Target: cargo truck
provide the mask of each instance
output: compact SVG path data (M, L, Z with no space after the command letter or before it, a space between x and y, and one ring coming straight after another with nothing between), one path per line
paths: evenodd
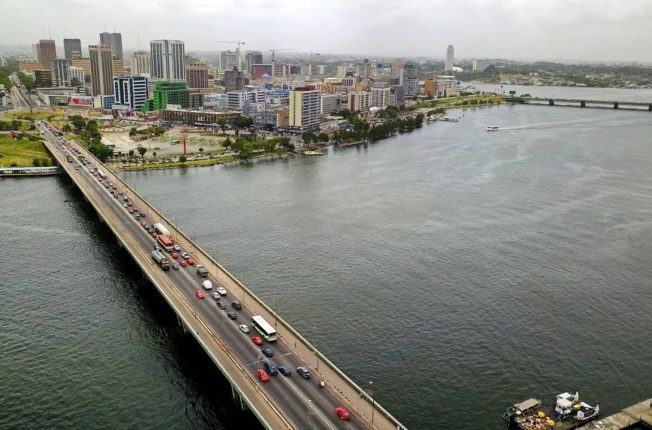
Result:
M151 253L152 257L157 263L161 268L161 269L165 271L169 270L170 265L168 259L161 252L157 250L153 250Z
M153 225L154 228L158 234L162 234L168 236L170 236L170 233L168 229L160 223L157 223Z
M196 269L197 273L202 277L206 277L208 276L208 272L206 268L202 265L201 264L197 264Z

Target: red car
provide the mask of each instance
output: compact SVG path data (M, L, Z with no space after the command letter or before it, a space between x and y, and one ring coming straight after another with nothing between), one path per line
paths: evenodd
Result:
M179 260L179 265L182 267L186 267L187 265L186 261L182 260L180 262Z
M205 297L204 293L200 291L196 291L195 294L195 296L199 299L204 299Z
M194 265L194 260L190 259L188 259L187 262L187 264L191 266Z
M350 415L348 411L343 407L337 407L336 409L335 407L335 412L341 420L348 420L350 419Z
M134 212L137 213L139 212L139 208L135 207L134 208Z
M178 255L177 253L173 253L169 256L171 256L171 258L176 260L178 259Z
M265 382L269 381L270 377L267 374L264 369L260 368L256 371L257 380L258 379L263 382Z
M255 335L251 337L251 339L253 342L255 344L259 346L263 344L263 341L261 337L259 336L255 336Z

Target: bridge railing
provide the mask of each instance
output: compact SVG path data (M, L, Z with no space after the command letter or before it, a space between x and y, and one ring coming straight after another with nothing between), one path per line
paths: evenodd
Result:
M400 422L326 357L314 346L301 335L233 275L198 245L172 222L152 206L131 187L99 160L93 157L98 165L104 166L106 173L111 177L112 181L130 193L130 199L142 208L147 208L147 215L150 219L157 219L168 227L174 234L175 241L187 249L192 249L191 253L201 256L201 261L196 261L204 265L211 275L233 294L237 297L242 297L242 303L253 312L262 316L269 321L273 318L284 330L278 331L278 336L284 343L325 381L332 390L354 410L368 421L374 428L386 430L407 429Z

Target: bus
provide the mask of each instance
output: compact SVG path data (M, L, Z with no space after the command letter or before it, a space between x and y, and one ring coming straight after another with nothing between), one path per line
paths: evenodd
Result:
M277 334L276 330L259 315L255 315L251 317L251 322L254 328L269 342L273 342L277 340Z
M102 179L106 179L107 177L107 176L102 170L98 169L97 171L100 178Z
M157 241L161 246L164 249L169 252L172 252L174 249L174 241L167 236L162 234L157 236Z

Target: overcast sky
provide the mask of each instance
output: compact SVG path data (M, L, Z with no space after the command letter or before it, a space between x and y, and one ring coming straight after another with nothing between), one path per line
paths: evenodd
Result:
M244 40L248 49L286 48L301 52L339 53L369 55L443 57L448 44L454 45L456 58L497 58L608 61L652 61L652 0L348 0L0 0L0 45L28 45L48 35L48 30L60 46L64 37L80 38L84 46L99 42L99 32L108 30L122 33L124 48L148 48L148 40L165 38L185 40L187 50L227 50L231 45L217 44L216 40Z

